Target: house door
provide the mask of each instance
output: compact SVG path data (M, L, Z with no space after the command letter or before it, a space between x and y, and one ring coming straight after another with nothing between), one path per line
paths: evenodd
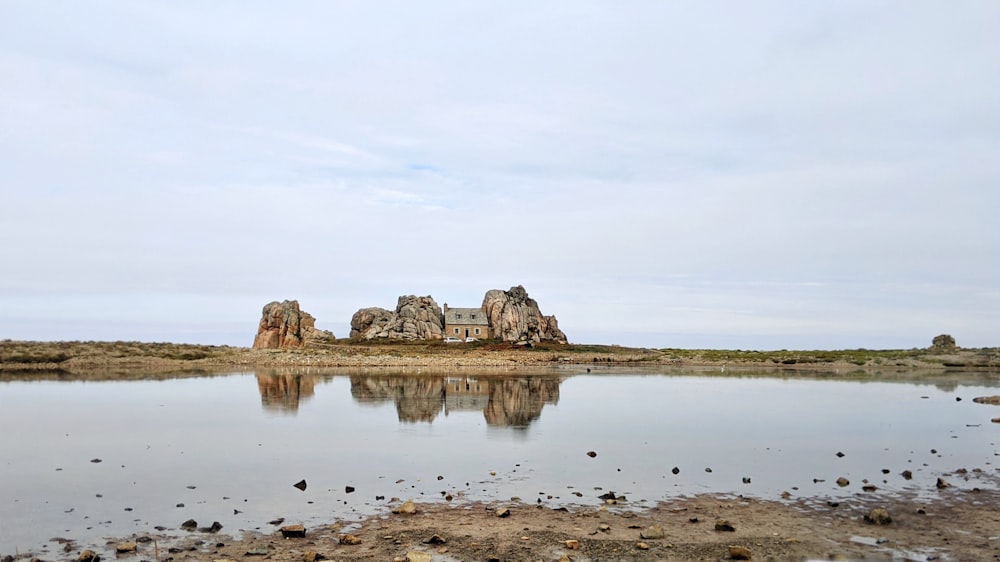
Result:
M467 327L465 330L465 337L468 338L470 334L469 330Z

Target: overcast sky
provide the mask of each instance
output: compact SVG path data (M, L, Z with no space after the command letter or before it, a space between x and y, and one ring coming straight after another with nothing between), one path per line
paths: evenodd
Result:
M432 295L440 305L479 306L486 290L522 284L575 343L761 349L926 347L937 333L951 333L963 347L1000 346L1000 3L993 1L567 2L178 2L0 0L0 338L52 340L132 340L251 345L264 303L294 298L326 328L347 337L351 315L362 306L394 307L399 294Z

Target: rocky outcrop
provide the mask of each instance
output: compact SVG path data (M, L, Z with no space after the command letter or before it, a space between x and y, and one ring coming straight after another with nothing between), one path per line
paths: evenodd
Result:
M931 347L929 348L931 352L938 353L955 353L958 349L955 338L948 334L942 334L933 338Z
M301 348L311 344L331 342L336 339L333 333L315 328L315 318L306 312L301 310L297 300L286 300L280 303L275 301L265 305L253 345L254 349L267 348Z
M567 342L567 337L559 328L555 316L544 316L539 309L537 302L529 297L523 286L515 286L508 291L498 290L490 290L485 295L482 307L489 319L492 332L496 338L509 342L529 342L554 341L562 343Z
M352 316L350 337L368 340L383 338L404 340L435 339L443 339L444 317L442 310L430 295L421 297L409 295L399 297L395 311L393 312L380 308L365 308L359 310Z

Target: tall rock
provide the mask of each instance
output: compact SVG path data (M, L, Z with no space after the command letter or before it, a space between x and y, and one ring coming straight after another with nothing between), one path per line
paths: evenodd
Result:
M491 290L485 294L482 307L489 319L494 336L508 342L526 341L530 342L551 341L566 343L567 337L559 328L555 316L543 316L536 301L530 298L523 286L514 286L509 291Z
M407 340L432 339L443 339L444 317L442 310L431 296L422 296L407 295L399 297L395 311L390 311L380 308L362 308L352 316L350 337L364 340L369 340L382 338Z
M306 312L301 310L297 300L286 300L281 302L274 301L264 306L261 319L253 345L254 349L267 348L298 348L317 343L330 342L336 339L333 333L315 328L315 318Z

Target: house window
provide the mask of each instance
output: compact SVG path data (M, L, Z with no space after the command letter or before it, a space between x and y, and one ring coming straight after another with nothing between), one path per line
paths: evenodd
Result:
M455 328L454 330L454 334L458 335L459 333L459 328Z
M460 313L456 313L456 317L457 319L461 319L462 318L462 314Z
M471 314L471 319L475 320L476 318L476 314L474 313Z
M476 327L475 332L476 335L480 335L480 330L481 329L477 328Z

